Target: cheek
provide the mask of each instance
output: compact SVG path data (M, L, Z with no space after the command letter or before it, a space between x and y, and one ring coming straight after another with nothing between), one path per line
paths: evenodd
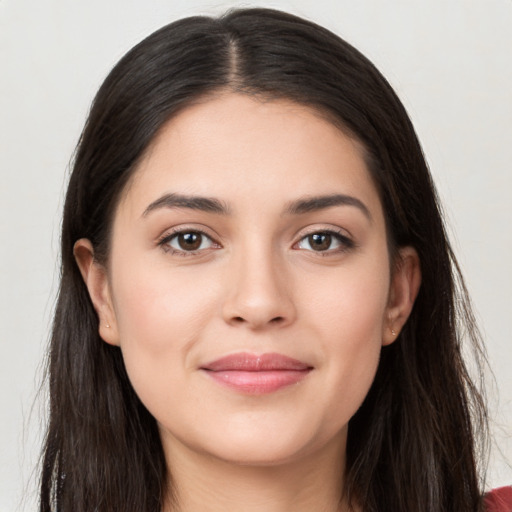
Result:
M332 424L333 428L348 421L361 405L374 379L379 361L382 343L382 333L385 324L389 282L389 274L385 265L376 265L371 267L343 269L331 275L322 292L314 295L309 302L309 306L304 313L315 330L316 338L322 350L326 382L324 388L332 407L328 409L325 419L326 425Z
M386 317L389 289L389 273L386 260L382 263L369 261L367 265L349 265L333 270L324 276L314 276L314 282L309 283L305 282L300 294L309 298L303 305L303 315L315 321L319 327L325 329L327 338L344 340L343 343L334 343L334 347L352 347L355 351L359 346L377 342L380 345L383 325Z
M121 345L137 345L142 349L157 353L171 349L177 350L191 342L202 327L209 319L212 307L212 293L196 284L203 281L200 275L194 277L198 281L191 283L189 273L172 271L155 267L147 269L128 265L125 273L121 267L116 280L118 286L114 288L116 318L119 326Z
M166 391L181 385L191 364L190 359L190 350L196 342L204 328L209 322L215 309L212 292L190 284L190 274L176 272L170 273L168 269L162 268L131 265L118 266L114 282L114 304L124 362L132 385L144 403L150 408L153 401L161 399L164 403L172 398ZM159 390L159 394L152 391Z

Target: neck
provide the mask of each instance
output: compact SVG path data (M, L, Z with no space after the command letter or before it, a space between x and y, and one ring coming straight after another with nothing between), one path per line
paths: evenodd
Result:
M170 486L173 490L174 499L169 499L162 512L217 512L229 510L249 512L265 510L267 512L312 512L344 512L350 509L343 503L344 446L327 446L320 452L275 465L256 466L238 464L221 460L205 454L195 452L182 445L173 448L172 455L167 451L171 476Z

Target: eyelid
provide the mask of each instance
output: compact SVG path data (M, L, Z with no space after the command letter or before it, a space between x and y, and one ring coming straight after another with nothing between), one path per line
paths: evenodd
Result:
M180 225L168 229L161 235L157 239L157 245L167 252L184 256L191 256L208 251L213 248L216 249L223 247L212 234L208 232L205 228L191 225ZM169 245L169 241L180 234L184 234L187 233L198 233L207 238L211 241L214 247L188 251L176 249Z
M209 229L202 226L192 225L180 225L165 230L163 234L158 237L156 244L161 247L164 251L184 256L192 256L212 250L222 248L222 244L218 240L219 237L211 234ZM292 248L296 250L302 250L315 253L318 255L323 256L345 252L357 247L356 243L348 231L337 226L323 226L315 225L306 228L296 235ZM187 251L174 248L169 245L169 241L180 234L189 233L198 233L207 238L211 241L212 247L201 249ZM298 244L308 237L315 234L327 234L336 238L341 246L334 249L329 249L322 251L317 251L299 248Z
M347 230L338 227L330 226L329 227L316 225L318 226L311 226L297 235L297 241L293 244L292 248L296 248L296 250L302 250L314 253L321 256L326 256L332 254L342 253L357 247L356 242ZM340 242L341 247L333 249L329 249L324 251L317 251L298 248L298 244L308 237L315 234L327 234L336 238Z

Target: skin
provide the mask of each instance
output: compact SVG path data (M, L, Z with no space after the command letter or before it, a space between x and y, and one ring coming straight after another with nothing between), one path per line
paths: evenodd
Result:
M121 347L129 378L142 401L157 420L179 505L166 505L168 510L197 511L251 510L282 511L342 511L343 472L348 422L364 399L375 376L381 347L394 341L410 313L421 281L417 253L410 247L401 248L396 263L389 260L385 221L379 196L364 161L362 147L312 110L287 101L266 101L227 92L185 109L162 128L126 189L115 214L109 261L106 268L94 261L94 249L87 239L76 242L75 255L100 320L100 335L108 343ZM307 363L313 368L301 382L270 393L250 395L220 385L199 368L208 362L238 352L282 354ZM224 214L184 207L148 207L166 193L215 198L228 210ZM358 200L365 207L343 204L300 213L290 213L289 204L309 197L342 194ZM186 252L174 231L206 233L198 250ZM327 245L316 251L308 235L335 231Z

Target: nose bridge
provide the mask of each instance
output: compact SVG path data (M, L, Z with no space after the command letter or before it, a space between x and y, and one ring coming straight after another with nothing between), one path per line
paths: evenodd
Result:
M291 287L280 254L273 246L270 240L263 241L258 237L253 237L236 250L229 269L230 279L229 292L224 305L224 317L228 323L245 324L254 329L270 325L284 325L294 320L295 312L290 291Z

